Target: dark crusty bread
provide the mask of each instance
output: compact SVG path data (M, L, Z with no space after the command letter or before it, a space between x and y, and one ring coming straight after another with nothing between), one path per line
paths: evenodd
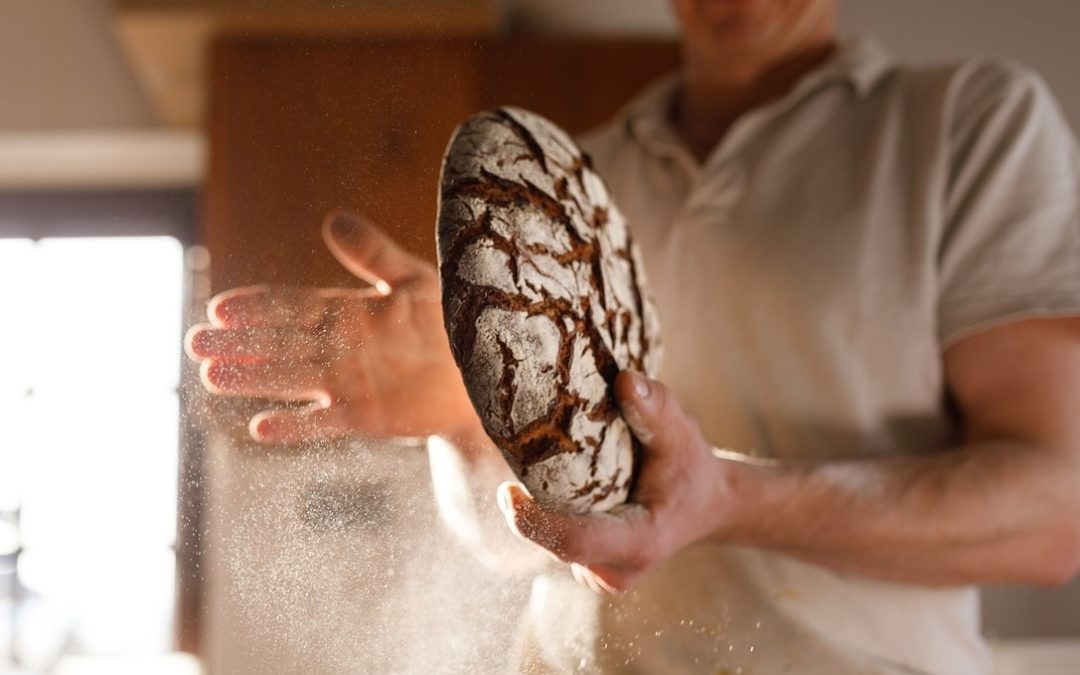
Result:
M637 444L617 409L611 387L617 372L627 368L655 377L659 367L659 321L646 285L642 262L622 216L587 158L561 129L534 113L514 108L502 108L470 117L454 133L443 161L438 223L438 242L444 318L452 349L472 401L489 435L534 497L572 511L606 510L625 501L631 488Z

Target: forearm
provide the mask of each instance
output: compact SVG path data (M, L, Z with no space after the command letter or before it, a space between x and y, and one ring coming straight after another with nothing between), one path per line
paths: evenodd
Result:
M502 482L516 479L498 450L478 425L454 433L430 437L427 444L435 497L440 514L449 529L489 567L506 572L518 573L534 570L547 559L536 548L513 535L496 503L497 488Z
M1074 573L1080 555L1080 502L1077 498L1080 468L1069 453L1003 442L971 446L932 456L915 456L831 462L811 467L787 466L767 467L729 463L737 508L730 522L720 527L717 535L727 541L781 551L837 570L913 583L952 584L1006 582L1061 583Z

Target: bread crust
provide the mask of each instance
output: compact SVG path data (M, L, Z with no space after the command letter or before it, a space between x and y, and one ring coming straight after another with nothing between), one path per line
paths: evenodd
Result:
M612 388L616 373L627 368L656 377L660 359L660 323L646 283L643 265L624 218L586 156L560 128L536 114L516 108L501 108L471 116L455 131L443 160L437 234L445 326L466 387L486 431L535 498L575 512L606 510L625 501L631 491L638 445L616 406Z

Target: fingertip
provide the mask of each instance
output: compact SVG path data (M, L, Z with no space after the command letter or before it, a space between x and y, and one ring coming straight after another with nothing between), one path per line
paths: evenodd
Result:
M201 362L199 371L200 379L204 387L213 394L219 394L223 393L216 384L215 379L217 369L213 360L209 359Z
M584 585L588 585L583 575L583 570L579 564L575 563L570 563L569 568L574 578L578 583Z
M505 483L513 508L516 510L532 507L534 503L533 497L522 483L515 481L509 481Z
M579 583L588 588L595 593L599 595L605 592L603 587L597 583L598 581L597 577L591 573L589 569L585 566L571 561L570 566L573 576Z
M327 213L321 224L321 233L325 243L330 244L334 237L333 231L334 229L334 222L345 215L345 211L341 206Z
M637 577L636 573L629 573L624 571L620 572L609 566L603 565L590 565L585 568L604 593L614 595L621 593L630 589L633 585Z
M505 481L499 485L496 492L496 496L498 505L504 514L510 519L515 519L518 507L522 504L520 484L514 481Z
M595 568L590 566L586 566L585 571L594 583L598 593L605 594L609 594L613 595L618 593L620 589L617 584L605 578L603 574Z
M212 327L227 327L235 323L242 318L242 299L267 291L267 286L250 286L230 289L217 294L210 299L207 304L207 316Z
M365 217L354 212L339 208L328 215L323 224L323 236L325 244L333 256L352 273L370 283L378 294L384 296L389 295L392 289L389 283L381 277L383 273L370 268L371 263L372 249L378 249L380 239L377 228Z
M248 429L250 437L255 441L261 443L268 443L272 442L269 432L269 423L265 420L261 420L254 418L249 422Z
M642 403L649 399L656 390L656 384L644 375L636 371L624 370L616 375L615 386L616 396L620 401Z
M209 358L202 362L200 368L200 378L203 384L213 395L227 395L232 387L236 385L238 377L237 369L231 364L217 359Z
M497 504L503 513L506 514L512 510L512 500L509 491L508 482L503 482L496 488L496 498Z
M238 293L239 289L229 289L231 290L217 294L210 299L207 304L207 316L211 323L218 326L225 326L230 317L229 305L234 298L238 297Z
M496 494L497 504L510 530L518 537L526 541L530 541L520 526L524 523L519 522L519 516L514 506L511 482L504 482L497 487Z
M269 413L264 412L257 414L250 419L248 426L249 434L253 440L262 443L266 443L270 441L272 428L272 424Z
M225 298L220 294L208 300L206 313L208 319L212 325L219 327L225 326L226 322L225 313L222 308Z
M324 241L332 248L337 244L346 243L355 238L365 224L364 218L358 214L342 207L340 207L330 212L324 219L322 226Z
M189 358L196 361L202 361L207 355L204 350L205 346L203 343L205 337L204 333L212 327L204 322L190 327L185 335L183 343L184 349Z
M515 481L508 481L501 484L497 490L497 498L499 507L512 531L521 538L539 545L555 560L561 561L558 555L548 549L538 536L544 527L544 514L535 508L535 504L530 496L521 484Z

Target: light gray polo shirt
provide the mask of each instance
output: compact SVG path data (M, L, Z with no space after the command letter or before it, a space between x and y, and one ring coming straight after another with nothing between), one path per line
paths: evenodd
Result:
M997 324L1037 315L1080 314L1080 154L1066 122L1040 78L1014 65L980 61L930 69L895 65L872 39L846 41L829 62L800 81L788 96L741 117L702 165L689 154L668 123L667 111L680 79L672 76L649 89L608 125L583 141L627 217L641 248L664 325L665 361L661 378L697 420L711 444L770 457L820 459L941 452L959 442L959 428L948 407L941 351L959 338ZM559 574L538 577L529 610L532 658L555 672L682 673L878 673L923 672L938 675L974 675L989 672L989 659L979 631L976 592L970 588L933 588L889 583L836 572L770 552L703 545L682 553L652 573L636 591L610 599L597 598Z

